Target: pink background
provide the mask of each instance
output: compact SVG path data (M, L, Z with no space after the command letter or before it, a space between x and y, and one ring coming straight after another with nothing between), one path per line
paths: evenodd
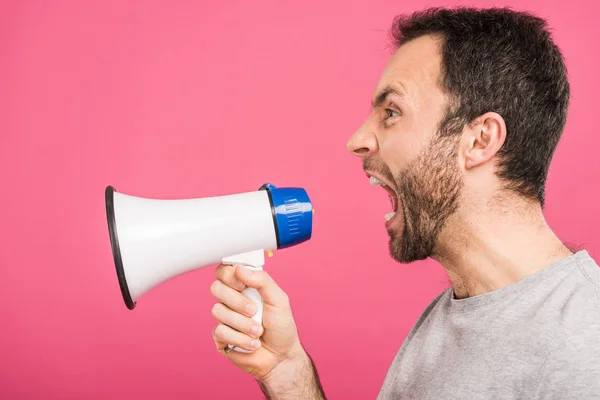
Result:
M389 258L383 217L390 207L382 190L368 186L358 160L345 151L346 140L368 114L370 97L389 54L384 38L393 16L439 2L366 1L238 2L5 1L0 7L0 218L2 222L0 256L0 398L166 399L262 399L256 383L215 352L211 337L213 300L209 292L214 268L206 268L173 280L146 295L131 312L122 303L110 251L103 198L105 185L142 197L199 197L254 190L267 181L280 186L304 186L316 207L313 239L304 245L276 253L266 267L291 297L302 339L317 364L330 399L374 399L395 353L424 307L448 284L443 270L432 261L400 266ZM506 5L528 9L548 18L567 59L574 93L569 122L550 172L546 216L562 239L600 256L598 189L600 170L597 98L600 80L598 2L590 1L524 1L460 3L479 6Z

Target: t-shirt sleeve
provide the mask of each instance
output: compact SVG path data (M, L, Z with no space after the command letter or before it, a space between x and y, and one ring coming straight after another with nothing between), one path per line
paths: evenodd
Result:
M596 334L599 330L597 326L596 329L591 329L573 334L549 356L546 366L542 373L536 398L543 399L600 399L600 336Z

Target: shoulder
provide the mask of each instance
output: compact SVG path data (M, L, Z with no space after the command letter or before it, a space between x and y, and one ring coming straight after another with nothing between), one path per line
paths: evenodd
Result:
M554 295L562 298L559 319L560 324L556 333L561 339L548 355L545 367L540 376L538 388L538 395L542 398L548 396L552 397L560 394L564 398L590 398L600 395L600 328L600 268L594 260L585 252L579 252L575 258L575 267L564 283L564 288Z
M424 323L430 316L437 306L447 300L452 296L452 288L445 289L431 301L422 313L413 327L406 338L405 342L409 342L414 335Z
M558 285L554 286L545 299L546 306L544 312L539 312L546 317L542 321L546 327L552 330L548 332L555 346L551 351L559 355L564 354L570 358L577 359L577 353L581 351L584 358L588 352L584 346L588 345L600 353L600 268L587 252L583 251L572 256L571 270Z
M594 259L585 251L580 251L573 258L574 269L562 283L560 288L554 292L554 296L558 297L562 303L560 308L563 325L569 336L573 336L584 335L591 330L600 335L600 268Z
M589 289L585 292L588 294L600 303L600 268L595 260L591 257L587 251L583 251L576 254L575 260L577 268L577 273L583 277L584 286L585 286Z
M415 323L402 343L395 357L390 373L392 373L393 365L399 362L403 355L406 351L412 341L414 336L422 329L420 328L426 329L427 328L422 326L425 325L430 317L432 317L432 313L436 312L438 306L444 302L446 298L452 294L452 288L445 289L431 301L420 315Z

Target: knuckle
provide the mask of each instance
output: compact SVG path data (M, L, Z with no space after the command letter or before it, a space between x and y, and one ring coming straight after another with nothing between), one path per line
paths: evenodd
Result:
M222 339L225 332L225 326L222 324L220 324L216 326L214 330L214 337L218 339Z
M234 274L234 267L230 265L224 265L222 271L221 270L223 278L230 279Z
M222 273L223 267L224 269L224 264L220 264L215 268L214 273L216 275L218 275L221 271Z
M219 314L220 316L221 307L222 307L221 303L215 303L212 308L211 311L212 315L215 317L217 317Z
M270 278L271 280L269 273L263 270L255 270L253 272L255 279L261 283L266 283Z
M251 322L247 330L249 335L252 337L257 338L261 337L264 332L263 329L263 327L259 325L259 331L256 333L252 332L252 328L254 327L254 323Z
M215 297L217 297L221 283L219 280L216 280L211 284L210 289L211 294Z
M220 264L215 271L216 276L220 279L222 279L227 276L230 272L231 266L226 264Z
M265 271L261 271L260 279L262 285L267 286L274 288L278 288L278 285L269 273Z

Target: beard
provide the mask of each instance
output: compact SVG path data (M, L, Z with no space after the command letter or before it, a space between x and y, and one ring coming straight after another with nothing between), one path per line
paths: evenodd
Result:
M395 190L398 197L398 207L402 207L403 223L402 232L398 233L391 228L387 229L390 236L389 247L391 257L401 263L409 263L428 258L434 254L438 237L450 216L456 212L463 181L456 160L456 155L458 140L456 135L442 136L438 134L433 137L428 146L406 167L395 176L387 166L372 157L363 159L363 168L379 173L395 185Z

